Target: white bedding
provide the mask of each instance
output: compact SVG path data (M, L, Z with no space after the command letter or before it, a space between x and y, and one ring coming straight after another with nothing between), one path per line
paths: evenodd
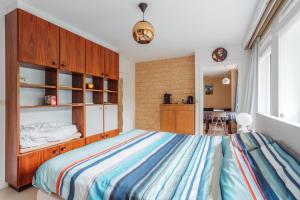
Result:
M46 144L50 142L54 142L58 141L63 140L70 137L74 134L78 132L76 125L58 122L46 122L44 123L37 123L26 125L21 125L20 130L20 143L21 149L29 148L39 146Z

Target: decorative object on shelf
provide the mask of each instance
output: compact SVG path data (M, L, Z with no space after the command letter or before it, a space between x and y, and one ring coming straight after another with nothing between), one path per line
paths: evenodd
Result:
M187 104L193 104L193 96L188 96L187 99Z
M227 50L224 48L220 47L216 49L215 49L212 54L212 59L217 62L221 62L225 60L227 56Z
M164 96L164 104L171 104L171 98L172 94L165 93Z
M143 20L140 21L135 24L133 28L133 37L136 42L140 44L147 44L151 42L153 40L154 36L154 29L151 23L147 21L144 20L144 13L146 9L149 6L145 3L141 3L138 5L141 10L143 13Z
M213 95L214 87L214 85L212 84L206 84L204 88L205 92L205 95Z
M245 133L249 132L248 129L248 125L249 127L252 123L252 118L250 114L246 113L241 113L237 115L236 119L237 123L241 126L239 129L239 133Z
M45 98L45 104L47 105L56 106L57 102L56 104L56 96L52 95L46 95Z
M94 89L94 84L92 83L87 83L86 86L87 89Z
M21 84L22 83L27 83L27 81L25 77L24 76L20 76L19 80Z

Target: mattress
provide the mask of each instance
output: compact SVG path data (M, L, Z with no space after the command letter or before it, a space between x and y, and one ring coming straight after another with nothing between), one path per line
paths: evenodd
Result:
M250 144L256 144L254 148L246 148L247 137L255 138L254 133L248 133L248 135L220 136L202 136L180 135L163 132L135 130L117 137L91 144L58 156L44 163L37 171L33 181L35 186L48 193L53 193L64 199L166 199L226 199L230 200L239 199L247 200L254 199L300 199L299 180L300 166L298 160L292 156L274 140L267 140L263 143L254 142ZM259 137L265 137L262 133ZM265 149L269 149L269 154Z

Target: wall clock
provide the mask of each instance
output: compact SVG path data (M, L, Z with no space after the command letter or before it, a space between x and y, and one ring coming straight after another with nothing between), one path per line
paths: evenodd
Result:
M212 59L217 62L221 62L225 60L227 56L227 50L224 48L220 48L222 47L215 49L212 54Z

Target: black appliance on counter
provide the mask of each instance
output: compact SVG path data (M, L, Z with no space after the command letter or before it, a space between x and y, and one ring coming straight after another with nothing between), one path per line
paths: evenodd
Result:
M193 104L193 96L188 96L187 99L187 104Z
M164 104L171 104L171 98L172 94L165 93L164 96Z

